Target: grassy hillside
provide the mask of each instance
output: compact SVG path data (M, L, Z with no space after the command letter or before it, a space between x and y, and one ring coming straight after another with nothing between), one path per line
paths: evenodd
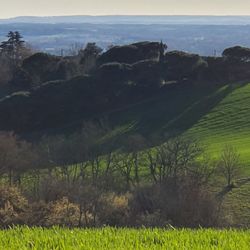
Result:
M242 161L248 165L250 164L250 84L246 84L244 85L235 85L231 86L232 92L230 93L224 98L211 110L200 119L193 127L189 129L188 133L194 135L199 138L207 145L209 150L212 154L217 155L218 153L225 144L230 144L234 146L239 150L241 157Z
M208 147L208 151L215 157L219 155L219 153L225 144L233 145L240 153L241 160L244 165L246 176L250 176L250 84L240 85L238 84L231 86L232 92L230 93L224 98L209 112L198 121L193 127L189 129L187 133L197 136ZM229 218L233 224L250 222L250 183L247 184L238 189L236 189L225 198L225 206L229 212L231 218Z
M214 157L218 156L222 148L226 144L230 144L234 146L239 150L242 160L246 164L250 163L250 84L233 84L235 85L213 86L180 86L167 91L156 98L151 99L123 110L116 111L108 115L112 122L117 129L118 134L140 133L146 136L157 136L164 140L164 136L178 135L185 134L193 137L199 140Z
M246 170L246 176L250 176L250 82L249 84L213 85L200 86L196 85L185 85L175 86L168 88L152 98L139 103L128 106L126 109L120 109L104 114L104 116L111 124L114 129L110 136L125 137L130 134L138 133L147 136L156 137L160 139L159 143L164 142L168 136L179 135L188 135L198 139L206 148L206 150L213 157L218 157L222 149L225 144L230 144L236 147L240 154ZM240 188L236 189L231 193L226 196L225 203L232 218L232 225L250 225L250 182ZM75 131L76 122L71 125L66 124L64 129L70 132ZM218 185L221 190L223 183ZM82 119L79 123L79 128L82 123Z
M164 141L164 135L182 134L191 136L199 140L205 147L207 152L214 158L218 158L225 143L235 146L239 152L245 168L245 175L249 177L250 169L250 84L232 84L234 85L214 86L199 86L185 87L181 86L166 92L159 97L118 112L110 114L111 119L117 127L117 133L123 133L123 136L132 133L140 133L146 135L156 136ZM250 225L250 182L239 188L234 190L225 197L224 203L227 210L232 224Z

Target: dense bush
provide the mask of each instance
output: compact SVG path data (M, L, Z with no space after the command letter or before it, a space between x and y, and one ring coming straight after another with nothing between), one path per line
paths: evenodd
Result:
M132 66L132 72L131 77L137 86L148 88L150 92L153 89L159 89L161 86L161 80L163 79L163 75L161 71L161 67L160 67L159 63L153 60L145 60L134 63Z
M99 219L99 223L103 225L116 226L124 226L128 225L130 221L130 217L129 212L130 214L129 205L129 199L131 195L129 193L121 195L118 195L114 193L106 193L101 196L99 202L99 209L98 213Z
M186 78L186 79L191 80L198 80L202 78L203 70L207 67L207 63L198 55L186 53L181 51L173 51L166 53L165 57L167 68L168 74L168 78L171 80L180 80L180 81Z
M100 78L104 83L107 81L115 81L119 83L121 82L121 83L125 80L130 78L131 70L132 67L128 64L113 62L114 63L109 63L101 65L97 72L97 73Z
M19 189L15 187L5 186L1 185L0 188L0 225L3 227L10 225L17 224L24 224L26 218L25 214L28 210L28 202L26 198L22 195Z
M43 200L33 201L28 201L16 187L2 187L0 191L0 219L1 217L0 225L3 227L14 224L26 224L32 226L51 226L56 225L73 227L80 226L102 226L106 225L120 227L128 226L139 227L143 226L150 227L165 227L171 224L177 226L196 227L199 225L204 227L215 226L219 226L221 221L218 212L218 205L216 201L207 191L193 190L190 186L178 192L175 196L168 191L163 187L148 186L147 189L151 189L150 193L145 193L144 187L142 188L122 194L118 194L113 192L104 192L99 190L98 197L93 193L89 193L81 196L81 200L77 199L73 202L66 196L62 196L48 202ZM72 193L70 196L77 195ZM90 187L86 190L90 191Z
M237 46L233 47L231 47L224 50L222 54L222 55L228 59L234 60L240 62L250 62L250 49L245 47Z
M138 42L140 43L136 43L129 45L121 46L117 46L113 47L106 52L101 55L98 61L100 65L101 64L112 62L116 62L123 63L132 64L139 61L143 60L152 59L158 60L160 55L160 49L161 44L156 42Z
M53 80L57 80L60 79L56 73L57 69L57 65L61 58L47 54L43 53L37 53L24 60L22 66L25 71L29 74L32 80L32 84L37 86L44 82Z

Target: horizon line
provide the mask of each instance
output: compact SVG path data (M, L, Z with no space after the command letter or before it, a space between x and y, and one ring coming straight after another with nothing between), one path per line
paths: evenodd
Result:
M74 14L70 15L28 15L12 16L4 18L0 18L0 20L7 19L22 18L26 17L28 18L37 17L41 18L56 17L126 17L124 16L133 17L142 17L146 16L151 17L196 17L250 17L250 14L248 15L224 14L213 14L215 15L207 14L158 14L160 15L154 14L116 14L118 15L110 14L99 14L95 15L85 14Z

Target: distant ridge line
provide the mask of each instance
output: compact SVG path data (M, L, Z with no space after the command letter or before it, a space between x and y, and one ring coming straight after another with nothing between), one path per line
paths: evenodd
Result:
M23 23L61 23L82 23L105 24L170 24L209 25L250 25L250 16L219 16L203 15L205 16L197 15L158 15L160 16L152 15L101 15L97 16L87 15L73 15L69 16L23 16L15 17L4 19L0 19L0 24Z

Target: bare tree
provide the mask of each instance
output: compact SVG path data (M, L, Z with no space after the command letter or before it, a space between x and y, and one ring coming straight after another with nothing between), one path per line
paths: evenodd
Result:
M142 157L141 151L145 148L146 144L147 143L145 138L141 135L139 134L135 134L128 137L125 142L125 146L124 148L125 154L127 157L127 164L131 165L130 166L129 168L127 165L127 169L128 171L130 167L133 172L133 174L134 184L139 185L140 181L141 169L143 165L142 163L141 165L141 155Z
M151 175L153 179L156 183L161 183L167 179L172 178L176 183L179 176L186 174L184 173L188 170L189 166L193 164L198 156L202 153L202 149L195 140L179 137L175 137L177 138L170 139L165 143L161 145L146 151L146 156L147 154L146 161Z
M236 149L232 146L228 145L226 145L222 151L220 160L219 165L219 170L226 180L228 186L232 186L233 185L233 181L241 175L242 171L242 167L240 163L240 156Z
M130 189L131 184L133 184L133 174L132 176L133 171L133 167L131 163L130 153L119 153L118 157L116 157L116 164L118 167L119 172L124 179L125 179L126 187L127 190L131 190Z
M155 183L158 183L159 181L158 177L159 178L161 179L161 175L159 177L158 169L159 171L158 159L158 155L156 150L152 148L145 150L146 158L145 163L146 165L149 169L149 173ZM159 172L161 173L161 171Z

